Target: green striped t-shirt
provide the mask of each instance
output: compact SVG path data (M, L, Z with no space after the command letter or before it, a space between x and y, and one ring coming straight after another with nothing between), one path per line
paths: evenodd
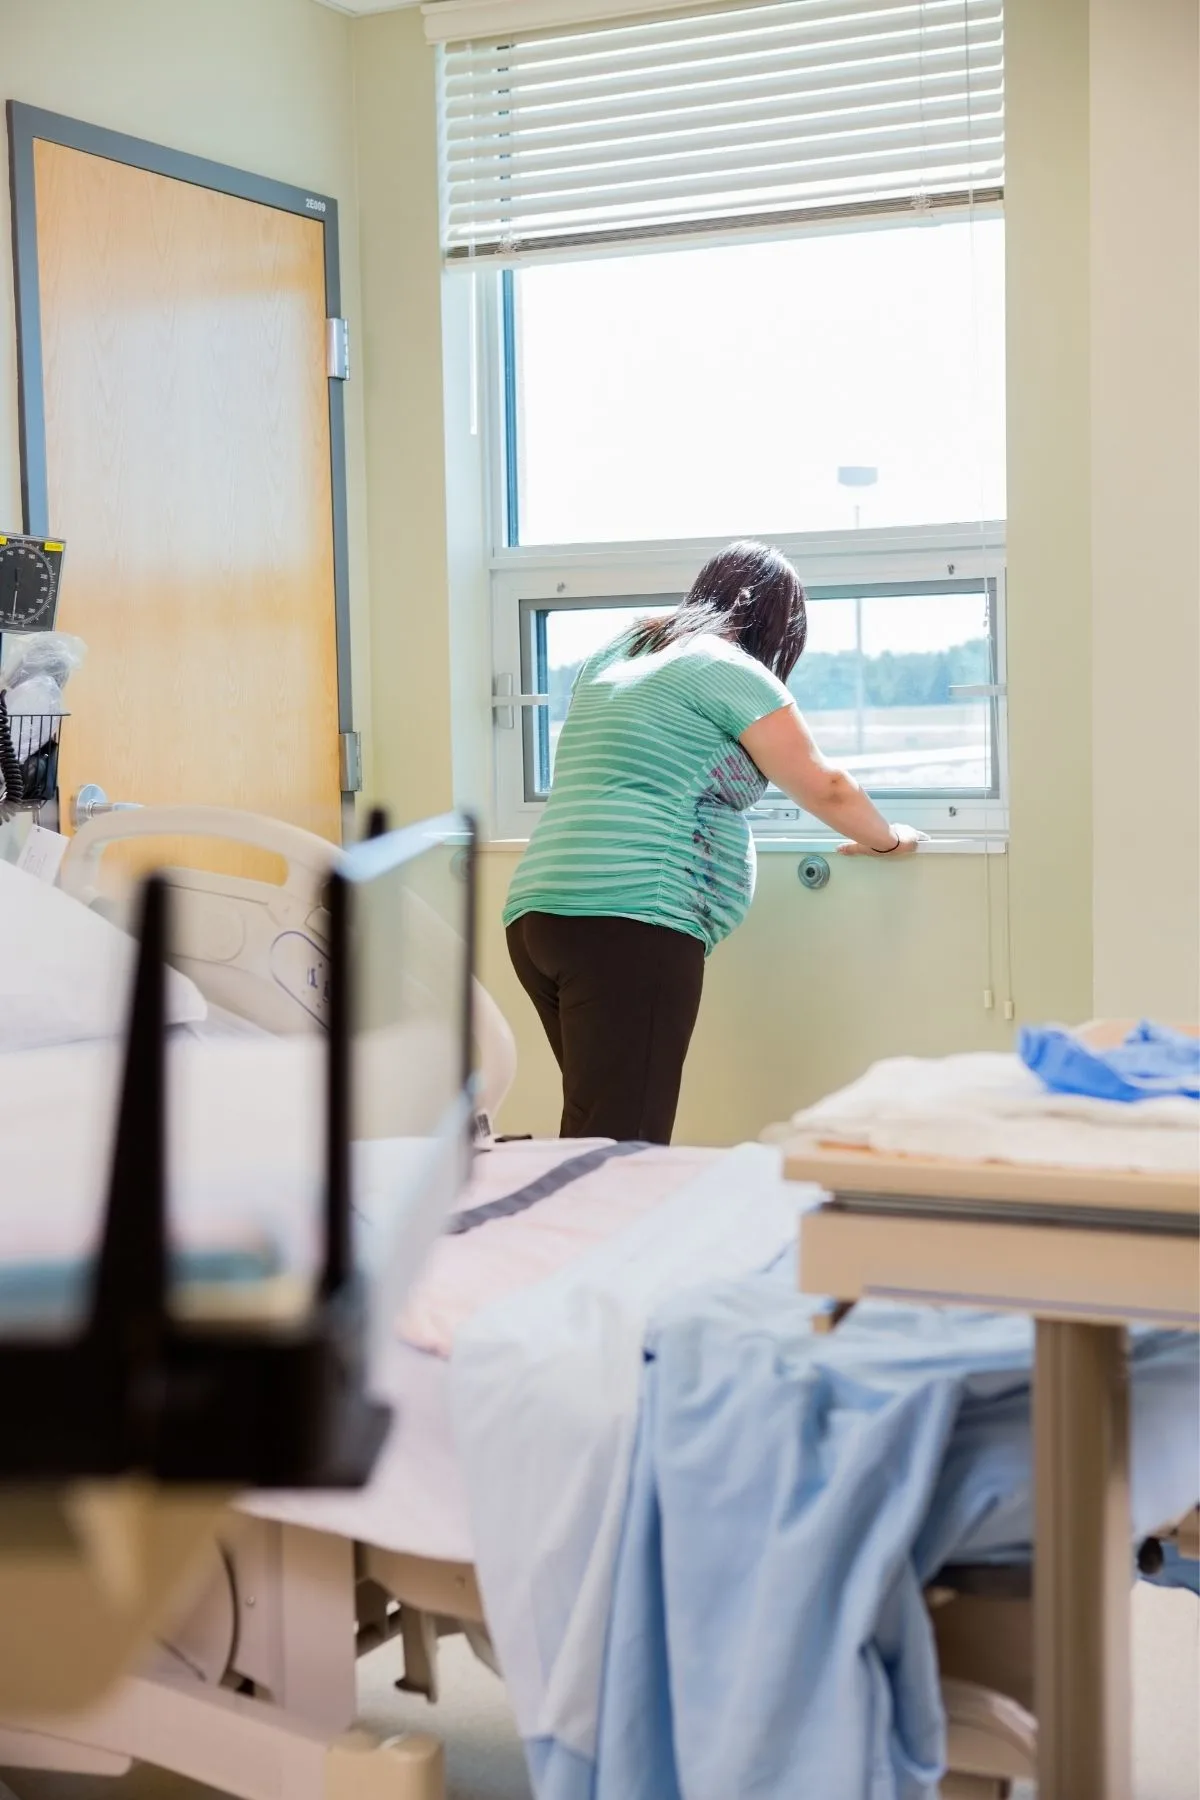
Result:
M551 794L512 882L504 915L505 926L531 911L570 916L618 916L672 928L699 938L709 952L743 920L753 895L756 867L752 836L744 812L761 798L767 783L737 739L752 724L791 701L785 685L745 652L708 632L655 653L629 656L629 633L583 665L558 744Z

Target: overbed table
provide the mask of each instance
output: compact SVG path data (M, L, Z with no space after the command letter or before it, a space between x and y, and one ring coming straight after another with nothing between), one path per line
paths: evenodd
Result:
M1131 1322L1200 1330L1200 1182L1187 1175L1146 1175L885 1155L870 1151L784 1145L785 1172L790 1179L819 1184L828 1198L801 1220L802 1290L850 1303L868 1296L1026 1312L1036 1319L1034 1382L1035 1560L1034 1609L1039 1800L1131 1800L1130 1671L1131 1526L1125 1332ZM1093 1042L1120 1028L1087 1027Z

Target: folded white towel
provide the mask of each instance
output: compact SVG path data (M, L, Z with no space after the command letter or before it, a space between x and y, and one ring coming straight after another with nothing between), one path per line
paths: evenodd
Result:
M787 1135L816 1145L867 1148L889 1153L1015 1163L1182 1173L1200 1172L1200 1103L1175 1096L1126 1104L1048 1091L1015 1055L979 1053L936 1059L897 1058L877 1063L858 1081L793 1116Z

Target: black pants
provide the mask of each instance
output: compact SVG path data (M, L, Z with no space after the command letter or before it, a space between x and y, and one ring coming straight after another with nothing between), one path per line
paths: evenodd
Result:
M514 968L537 1011L563 1075L564 1104L560 1132L563 1137L607 1137L623 1142L669 1143L677 1108L683 1067L699 1009L704 971L704 947L697 938L671 929L619 918L595 917L571 918L532 912L511 924L506 935Z

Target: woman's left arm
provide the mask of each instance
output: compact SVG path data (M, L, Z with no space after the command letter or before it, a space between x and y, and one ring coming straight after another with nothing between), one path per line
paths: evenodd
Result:
M763 775L802 807L834 831L852 840L840 848L842 854L906 855L912 853L923 835L910 826L889 824L854 778L825 760L796 705L790 702L757 721L742 733L739 740Z

